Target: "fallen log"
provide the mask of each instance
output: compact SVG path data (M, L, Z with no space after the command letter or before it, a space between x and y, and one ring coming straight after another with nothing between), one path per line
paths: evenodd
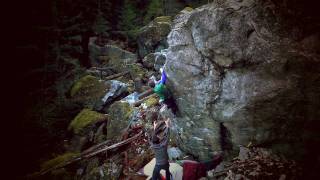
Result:
M117 143L105 148L103 148L90 154L84 156L85 158L89 158L94 156L102 152L116 148L127 144L138 138L139 136L143 134L143 131L139 131L141 132L132 137L118 143Z
M113 67L106 67L102 68L98 67L93 67L90 69L99 70L97 71L102 71L115 70L115 68Z
M99 144L93 146L85 150L80 154L84 154L82 155L87 154L91 152L104 146L108 144L109 142L110 144L110 140L107 140Z
M137 101L134 103L133 104L134 107L137 107L138 106L146 100L152 97L158 96L154 93L142 99Z
M87 159L97 155L101 153L112 149L117 148L130 143L136 139L141 135L143 134L143 131L140 131L139 133L134 136L129 138L125 140L107 147L105 147L101 149L91 152L85 151L83 152L87 152L85 154L81 153L82 154L66 162L64 162L48 169L43 170L39 172L39 175L44 175L49 172L54 170L62 168L66 166L84 159Z
M111 80L125 75L129 73L129 71L125 71L125 72L120 73L108 76L109 77L102 78L105 80Z

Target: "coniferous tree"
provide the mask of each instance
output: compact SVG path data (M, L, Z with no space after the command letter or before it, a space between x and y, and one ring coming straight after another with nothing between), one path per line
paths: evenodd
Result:
M137 28L136 19L137 21L137 11L132 1L128 0L125 0L124 2L122 11L121 16L121 22L119 24L120 28L119 29L124 31L128 31L133 30Z
M160 16L164 15L163 6L163 2L159 0L151 0L151 1L147 9L147 13L144 19L144 24L147 24L155 18L159 16Z
M105 40L108 36L109 35L108 30L110 30L108 23L104 17L103 18L103 14L100 10L98 13L95 21L92 28L93 32L97 35L97 44L101 45L106 42L105 41Z

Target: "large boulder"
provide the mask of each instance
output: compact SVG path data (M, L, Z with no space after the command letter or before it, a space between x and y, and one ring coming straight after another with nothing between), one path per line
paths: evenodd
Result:
M66 163L74 158L78 157L81 154L77 152L66 152L66 153L59 155L51 159L44 162L40 165L40 171L36 173L32 174L34 175L34 177L30 177L30 179L38 179L36 178L40 175L39 172L42 172L50 169L55 168L60 165L62 165ZM44 176L40 176L43 178L54 179L58 179L67 180L72 178L72 174L64 168L59 168L51 171Z
M320 103L320 64L314 51L305 52L294 36L299 29L284 27L283 20L271 3L251 0L235 1L230 0L218 4L214 3L189 11L181 12L174 20L172 30L168 36L168 42L169 46L167 54L165 68L168 78L168 84L176 99L181 115L174 122L173 127L177 142L183 150L188 152L203 160L212 157L214 151L223 150L236 153L239 145L246 145L251 142L256 145L263 145L287 154L301 152L307 142L318 143L315 137L319 136L318 122Z
M96 67L107 66L112 66L116 68L125 64L128 64L137 62L137 55L128 51L122 49L114 45L110 45L108 44L104 46L100 46L95 43L95 42L97 38L96 37L92 37L89 41L88 47L89 51L89 56L91 63L92 66L98 66Z
M123 95L125 95L128 89L128 85L124 83L117 80L110 80L105 83L111 88L109 88L107 93L102 97L102 99L95 104L95 109L97 109L99 111L103 110L104 106L110 104L116 99L122 96Z
M150 69L154 70L159 71L160 68L165 64L166 60L166 53L167 53L166 49L164 49L159 52L151 53L145 56L142 61L143 62L143 66L149 69Z
M74 101L83 106L83 107L92 108L96 105L97 102L100 102L103 97L108 91L110 87L109 85L105 83L105 81L100 80L96 77L90 75L86 75L74 83L70 91L70 95L73 101Z
M86 134L88 131L95 123L105 121L107 118L107 116L103 114L93 111L89 109L83 109L72 121L69 126L68 129L73 131L74 134Z
M100 80L96 77L90 75L86 75L75 82L70 91L70 95L73 101L83 106L84 107L100 111L107 105L110 104L119 97L126 94L126 93L128 89L128 85L119 81L115 80L103 81L105 80Z
M155 61L155 54L153 53L151 53L147 55L143 58L142 63L143 61L143 66L149 69L153 68Z
M147 54L152 53L156 51L159 51L168 47L167 44L167 36L171 29L171 17L169 16L162 16L154 19L154 20L144 27L140 29L138 36L137 42L138 46L138 53L140 57L140 58L144 58Z
M102 131L104 130L98 130L105 127L101 125L103 125L107 120L107 115L103 114L93 111L89 109L83 109L71 122L69 125L68 129L70 132L71 130L73 135L72 138L66 147L69 151L80 151L95 143L100 142L106 139L106 135L102 132L100 133L96 133L97 130Z
M154 53L155 55L154 69L157 71L159 71L161 67L163 67L166 61L166 56L167 50L165 49L163 50L162 50L159 52Z
M108 139L112 139L119 138L123 132L124 129L129 126L129 121L131 118L133 114L134 110L130 105L130 103L117 101L118 102L113 103L107 110L109 117L110 117L107 126L107 137Z

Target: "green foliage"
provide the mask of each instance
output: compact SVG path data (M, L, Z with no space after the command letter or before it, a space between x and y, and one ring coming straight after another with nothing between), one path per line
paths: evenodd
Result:
M81 133L85 127L86 127L94 123L99 121L104 120L106 119L106 115L93 111L89 109L83 109L75 118L70 124L68 128L69 130L73 130L74 133L77 134Z
M151 0L151 1L147 9L147 12L144 19L144 24L147 24L155 18L159 16L163 16L164 14L163 10L163 6L162 1L156 0Z

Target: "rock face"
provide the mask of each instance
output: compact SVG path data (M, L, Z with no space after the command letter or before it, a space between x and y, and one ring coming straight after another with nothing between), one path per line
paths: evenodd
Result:
M101 104L100 102L103 97L108 91L109 88L110 90L110 85L106 84L105 81L101 81L96 77L90 75L86 75L75 82L70 91L70 95L73 100L74 101L80 104L84 107L91 108L93 108L96 104L98 101L100 105Z
M118 98L127 93L128 87L128 85L119 81L115 80L103 81L105 80L100 80L96 77L90 75L86 75L75 82L73 86L70 91L70 95L73 100L73 101L78 103L84 107L93 109L99 111L100 111L107 105L111 103ZM132 72L134 72L135 68L132 68Z
M138 35L137 43L138 45L138 53L141 58L145 57L147 54L167 48L167 36L170 31L171 23L171 17L169 16L162 16L156 18L146 26L141 29L139 34Z
M135 63L137 60L137 55L128 51L122 49L116 46L112 45L106 45L102 47L95 44L96 38L97 37L91 37L89 41L88 47L90 56L89 56L91 63L92 66L103 66L105 65L117 67L124 65L122 64L126 64Z
M168 37L169 48L167 54L165 67L168 77L168 84L176 99L181 115L173 124L174 131L177 135L176 139L182 149L196 156L200 159L206 159L212 156L213 151L222 150L228 151L237 150L239 145L246 145L250 142L256 145L265 145L285 153L289 152L294 153L290 148L295 147L296 152L303 148L305 142L317 142L314 138L319 130L315 126L318 122L320 103L320 70L319 54L315 54L313 49L306 53L292 34L300 29L292 30L284 27L280 16L271 4L251 0L235 1L230 0L220 4L213 3L196 9L192 11L183 11L174 19L172 29Z
M124 129L128 126L129 122L130 119L134 111L134 109L128 104L130 103L117 101L110 106L107 111L110 117L110 120L108 121L107 136L108 139L115 139L116 137L120 137L121 134L123 129Z

